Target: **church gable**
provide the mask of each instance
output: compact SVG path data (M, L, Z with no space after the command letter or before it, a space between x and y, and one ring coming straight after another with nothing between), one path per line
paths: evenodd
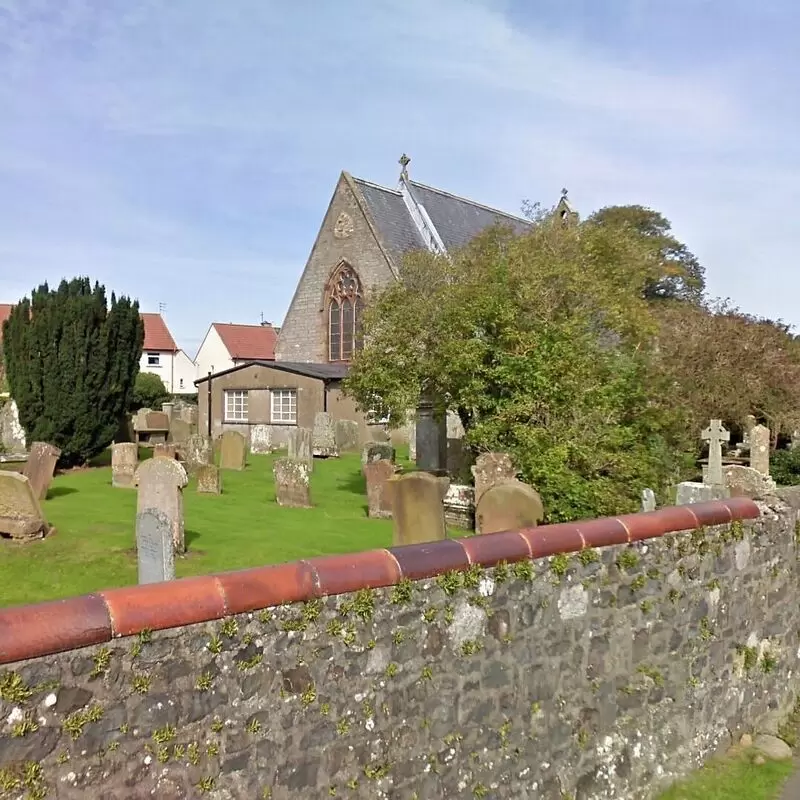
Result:
M356 194L359 190L352 178L342 173L282 326L276 350L276 361L321 362L348 358L359 306L367 301L371 291L382 289L396 279L384 242L379 242L372 221L365 215L364 198ZM333 344L336 352L331 354L330 330L335 333ZM352 283L357 289L349 289Z

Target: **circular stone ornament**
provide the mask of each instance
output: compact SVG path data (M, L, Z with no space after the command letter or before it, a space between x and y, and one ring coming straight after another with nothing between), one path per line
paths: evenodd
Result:
M353 232L353 221L349 214L342 212L337 219L334 226L334 237L341 239L348 238Z

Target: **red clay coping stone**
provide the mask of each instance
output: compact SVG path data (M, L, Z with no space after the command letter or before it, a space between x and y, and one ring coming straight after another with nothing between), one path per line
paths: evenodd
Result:
M534 527L525 529L312 559L169 582L113 589L63 600L0 609L0 665L102 643L146 630L166 629L223 618L230 615L369 588L392 586L404 579L419 580L478 565L487 567L584 549L636 542L670 533L760 517L759 507L749 498L738 498L665 508L651 512Z

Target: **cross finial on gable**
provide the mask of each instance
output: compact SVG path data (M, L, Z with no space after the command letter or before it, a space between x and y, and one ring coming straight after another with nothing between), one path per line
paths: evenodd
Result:
M561 198L565 200L567 199L568 192L568 188L562 188L561 191Z
M709 425L702 433L702 439L709 443L708 468L708 472L707 483L711 485L720 485L724 483L722 468L722 442L728 442L730 439L730 432L723 427L721 420L717 419L712 419Z
M407 155L408 154L403 153L400 158L398 162L401 166L401 180L408 180L408 171L407 167L411 160Z

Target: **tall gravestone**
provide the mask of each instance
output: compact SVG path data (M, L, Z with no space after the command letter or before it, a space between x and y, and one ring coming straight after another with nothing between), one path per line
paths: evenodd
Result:
M319 412L315 414L312 443L312 452L314 457L326 458L339 456L339 451L336 445L334 424L330 416L327 412Z
M290 430L287 437L287 454L290 459L308 464L310 469L313 464L313 433L311 429L301 427L297 427Z
M139 584L146 584L171 580L175 579L174 548L171 521L167 514L156 508L147 508L138 512L136 518L136 540Z
M190 436L184 446L184 459L186 468L193 472L206 465L213 463L213 447L211 439L207 436L203 434L197 433Z
M155 457L143 462L137 469L134 480L138 488L137 513L150 509L155 509L165 514L170 521L173 545L176 552L181 553L185 552L183 501L182 491L188 482L188 476L182 464L176 460L162 457Z
M256 424L250 427L250 449L253 454L267 454L271 452L272 447L271 443L272 437L272 426L265 424Z
M378 460L369 462L362 468L365 477L368 502L368 517L373 518L391 518L392 514L391 493L389 486L389 480L395 476L397 469L390 460Z
M112 486L120 488L135 488L134 483L134 477L138 464L138 447L135 443L129 442L112 444Z
M770 474L769 466L770 450L770 431L768 427L759 424L752 427L750 431L750 467L767 476Z
M50 444L43 442L33 442L23 473L28 478L32 490L40 502L45 499L54 475L56 465L61 453L60 449Z
M278 458L273 465L273 471L277 503L282 506L302 508L308 508L312 506L310 494L310 468L308 463L287 458Z
M394 545L401 545L435 541L446 538L446 532L443 502L449 483L447 478L435 476L425 472L414 472L391 478L388 482L387 489L390 493L388 498L391 503L394 526Z
M537 526L543 518L543 506L539 494L530 486L516 479L498 481L483 493L476 507L476 528L481 534L485 534Z
M38 499L27 477L19 473L0 470L0 535L22 540L43 538L50 530L42 512Z
M244 437L236 431L225 431L222 435L220 441L220 468L240 471L244 470L246 461L246 442Z
M730 441L730 433L722 425L721 420L712 419L709 425L701 434L702 440L708 443L709 452L707 469L702 483L691 481L685 481L678 484L676 488L676 505L683 505L720 499L730 496L730 492L726 484L722 463L722 443Z
M447 439L446 418L437 417L432 400L422 395L419 402L417 410L415 437L416 441L415 453L417 466L422 470L436 474L446 473L447 463Z

